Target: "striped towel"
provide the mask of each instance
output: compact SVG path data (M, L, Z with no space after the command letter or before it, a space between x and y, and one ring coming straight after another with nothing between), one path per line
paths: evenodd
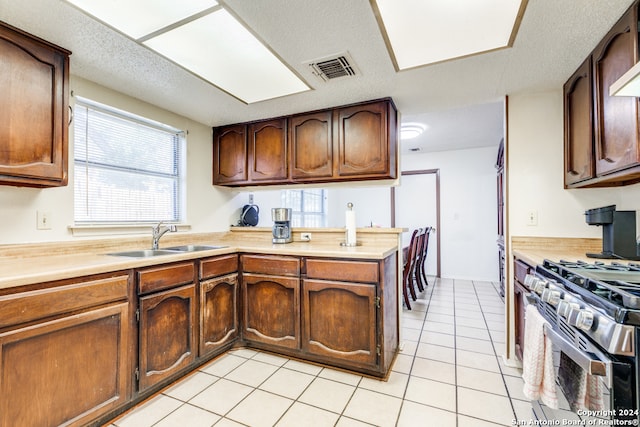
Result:
M549 323L542 316L534 305L530 305L526 307L525 316L525 330L523 347L523 373L522 377L524 381L523 393L528 398L532 400L541 400L544 404L553 409L558 409L558 400L556 391L555 374L553 363L552 341L544 335L544 325Z

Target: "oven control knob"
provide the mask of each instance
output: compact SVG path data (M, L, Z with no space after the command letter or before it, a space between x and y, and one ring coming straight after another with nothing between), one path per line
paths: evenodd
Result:
M557 313L562 317L568 320L571 309L576 310L579 312L580 306L576 303L570 303L564 300L560 300L557 306Z
M526 274L524 280L524 284L530 287L532 286L534 281L538 279L533 275L529 274Z
M538 280L533 286L532 290L538 294L538 295L542 295L544 292L546 288L547 282L542 280Z
M586 331L590 330L593 324L594 319L592 311L586 310L580 310L578 313L575 326L579 328Z
M543 291L542 296L542 300L554 306L558 305L560 301L561 293L560 291L554 290L548 288Z

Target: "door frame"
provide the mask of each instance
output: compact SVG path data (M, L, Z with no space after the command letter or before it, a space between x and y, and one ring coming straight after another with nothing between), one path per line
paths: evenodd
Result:
M424 170L401 171L401 175L405 176L412 175L424 175L431 174L435 175L436 193L436 223L435 227L436 233L436 250L437 254L436 267L436 277L441 277L441 234L440 207L440 173L439 169L426 169ZM390 197L391 199L391 227L396 228L396 194L395 196L396 187L391 187Z

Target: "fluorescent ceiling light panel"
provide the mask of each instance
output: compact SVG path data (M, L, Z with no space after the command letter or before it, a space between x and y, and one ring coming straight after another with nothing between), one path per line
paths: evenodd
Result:
M246 103L256 102L310 90L309 86L302 80L235 18L214 0L66 0L82 10L125 34L224 91Z
M215 12L147 40L144 44L180 65L247 103L251 103L309 90L308 86L303 82L243 26L223 8Z
M392 55L399 70L407 69L493 50L509 46L512 41L527 0L372 0L377 7Z
M211 0L82 0L67 0L67 1L134 39L138 39L188 17L218 5L217 1Z

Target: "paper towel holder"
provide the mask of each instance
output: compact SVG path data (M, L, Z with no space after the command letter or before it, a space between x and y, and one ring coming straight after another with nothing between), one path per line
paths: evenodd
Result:
M340 243L341 246L352 247L357 246L361 246L361 242L358 242L356 237L355 218L355 214L353 211L353 203L349 202L347 205L347 209L345 221L345 241ZM352 222L353 230L349 230L350 219ZM350 231L353 231L353 236L350 240Z

